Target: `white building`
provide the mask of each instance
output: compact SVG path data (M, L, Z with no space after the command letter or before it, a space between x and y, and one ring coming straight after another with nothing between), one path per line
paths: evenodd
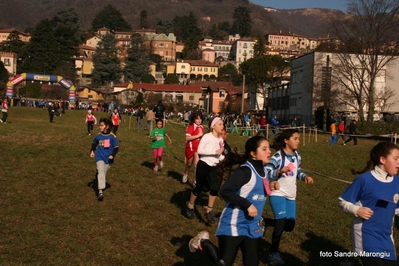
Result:
M313 52L291 60L291 77L289 87L282 86L271 89L268 93L268 109L269 113L276 113L286 117L288 119L297 116L301 122L309 126L315 123L315 111L325 103L320 90L325 86L326 82L330 84L331 91L335 93L334 102L328 104L334 105L334 111L340 112L353 115L357 113L353 105L354 100L344 94L346 93L344 86L339 81L348 84L353 81L346 80L343 73L344 69L340 62L336 53ZM384 113L399 113L399 86L399 57L397 57L381 70L375 82L376 93L375 116L376 120L382 117ZM387 94L392 94L387 100L383 99ZM352 60L356 62L356 56L352 55ZM367 105L363 109L366 115ZM331 71L330 80L328 74L329 70Z

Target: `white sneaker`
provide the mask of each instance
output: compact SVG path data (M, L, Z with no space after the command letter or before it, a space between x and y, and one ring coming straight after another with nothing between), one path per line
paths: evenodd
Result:
M154 166L153 170L156 172L158 171L158 166Z
M159 164L159 168L162 169L164 165L163 161L160 161Z
M268 257L269 262L271 262L275 264L276 265L284 265L285 263L281 256L282 255L278 252L270 252L269 256Z
M3 121L4 120L0 119L0 122L3 123Z
M192 252L196 252L196 250L200 248L200 241L203 239L209 239L209 232L205 230L200 232L196 236L189 241L189 250Z
M183 174L182 181L182 183L186 183L188 180L188 174Z

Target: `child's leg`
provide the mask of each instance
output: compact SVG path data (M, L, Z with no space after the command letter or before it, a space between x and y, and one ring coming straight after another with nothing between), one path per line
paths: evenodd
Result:
M159 159L159 161L162 161L163 159L163 147L159 147L157 150L158 150L157 155L157 156Z
M158 149L157 148L153 148L153 154L154 166L158 166L158 160L157 162L158 153Z
M219 248L218 261L216 262L223 264L214 264L217 265L233 265L235 259L238 252L239 247L243 239L244 238L239 236L239 237L228 236L222 235L224 236L218 236Z
M240 247L243 257L243 265L250 266L258 266L259 264L259 257L261 242L261 238L254 238L244 237L243 243L242 241Z
M275 226L272 235L272 241L270 250L273 252L278 252L279 250L279 246L281 238L283 232L285 227L287 210L286 201L285 197L281 196L271 196L270 195L269 200L275 219Z
M187 174L188 176L189 170L191 167L193 163L194 159L195 156L192 157L188 159L186 159L185 169L184 174Z
M98 182L98 190L102 190L106 188L106 174L109 168L109 164L105 164L105 162L103 161L98 161L96 162L98 174L97 176Z

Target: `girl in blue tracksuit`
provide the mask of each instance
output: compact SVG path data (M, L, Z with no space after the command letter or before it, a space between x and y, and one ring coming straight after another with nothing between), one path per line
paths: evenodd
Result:
M219 248L209 241L209 233L206 231L201 231L197 236L190 240L189 245L190 251L194 252L198 249L205 250L214 265L232 265L240 248L243 255L243 264L246 266L257 266L259 263L259 256L262 233L262 229L259 223L269 190L278 188L278 183L269 184L264 171L264 165L269 162L271 154L269 143L264 137L256 136L247 141L245 145L246 155L249 159L237 169L234 172L221 188L220 194L227 202L227 203L221 214L216 235L219 241Z
M101 118L99 126L101 131L94 139L92 144L90 153L90 157L95 158L97 169L97 173L98 189L97 194L99 202L104 199L103 191L106 187L106 174L110 167L113 162L116 155L119 150L119 146L118 141L115 135L111 133L112 125L112 120L105 118Z
M371 150L368 165L339 198L339 204L343 211L354 215L352 238L353 251L360 257L364 266L392 266L396 265L396 259L395 248L393 238L393 222L395 215L399 215L399 177L397 176L399 165L399 147L391 142L380 142ZM374 168L370 171L366 172L371 166Z
M275 219L265 219L265 226L270 226L274 227L272 235L272 241L268 258L269 261L276 264L286 264L279 252L279 246L282 235L284 231L290 232L294 229L296 216L296 207L297 179L303 181L307 184L313 183L313 178L307 175L301 171L301 155L296 151L300 142L300 137L298 129L287 129L281 131L276 137L272 146L277 152L272 156L270 162L265 166L265 171L270 181L278 181L280 186L279 190L272 191L269 200Z

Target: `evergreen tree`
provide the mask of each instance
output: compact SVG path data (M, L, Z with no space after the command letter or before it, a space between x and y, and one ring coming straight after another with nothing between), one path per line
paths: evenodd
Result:
M237 69L233 64L229 63L225 65L221 67L220 67L218 75L218 81L226 81L231 82L236 86L241 85L242 83L242 78Z
M116 45L117 40L113 34L106 34L103 38L98 44L95 54L93 56L93 60L94 68L92 74L92 84L96 86L109 86L113 83L117 83L120 82L123 70L122 70L120 61L118 57L118 51Z
M131 38L131 46L128 50L128 55L125 61L124 76L125 74L125 81L129 81L138 82L140 81L142 76L149 73L150 71L149 67L151 63L147 51L147 49L143 42L143 39L140 34L134 34Z
M144 83L155 83L156 81L154 77L154 76L149 73L148 74L144 74L141 78L141 81Z
M156 32L158 33L162 33L167 34L171 32L173 32L173 22L171 21L159 19L157 19L156 28Z
M254 57L261 56L266 54L266 46L264 37L260 36L257 36L255 41L254 48Z
M6 41L0 43L0 51L7 52L11 52L15 53L19 56L22 54L24 49L26 45L25 44L19 37L19 32L15 30L13 30L9 35Z
M0 59L0 87L2 90L0 90L0 95L3 95L3 91L4 93L3 89L5 89L6 84L8 81L8 72L4 65L2 61Z
M198 23L197 19L194 15L193 12L190 12L189 16L176 16L173 20L174 28L174 32L176 36L177 36L184 42L189 38L193 38L193 36L197 36L199 40L202 38L202 32L200 28L198 27Z
M253 22L250 16L250 12L248 8L240 6L235 8L235 10L233 14L233 18L234 22L233 21L232 32L230 32L234 34L237 33L242 37L247 37L251 36L251 31Z
M38 23L32 33L30 41L23 56L24 60L21 65L21 71L26 72L46 74L52 74L52 72L63 59L62 52L59 48L58 41L54 31L54 24L47 19L44 19Z
M166 84L178 84L180 83L177 75L175 74L168 74L165 79L164 82Z
M106 27L107 28L112 31L128 31L132 30L131 26L126 22L122 16L122 14L115 7L110 4L109 4L97 14L93 20L92 25L92 29L95 31L100 28Z
M142 10L140 14L140 28L144 29L148 28L148 27L147 11L146 10Z

